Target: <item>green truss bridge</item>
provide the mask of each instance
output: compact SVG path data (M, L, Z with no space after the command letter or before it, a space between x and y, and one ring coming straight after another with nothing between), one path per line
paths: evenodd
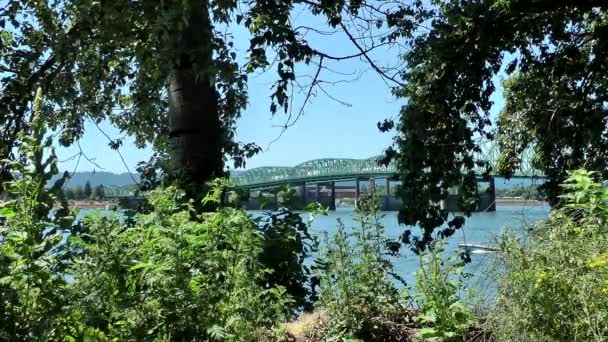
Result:
M332 181L351 180L358 178L384 178L398 175L397 165L393 162L387 166L380 166L377 161L379 156L363 159L326 158L307 161L293 167L277 166L260 167L237 173L231 177L230 182L233 188L242 189L255 189L270 188L287 184L297 184L303 182L311 183ZM522 164L513 177L518 178L544 178L543 172L531 167L532 151L527 149L522 155ZM494 170L498 156L498 149L495 143L483 144L482 153L477 154L476 159L490 162ZM480 169L476 173L481 177L484 171Z
M378 164L378 156L366 159L325 158L304 162L293 167L278 166L274 167L260 167L235 173L231 176L230 181L231 188L242 191L257 192L257 196L263 197L265 192L270 193L280 187L288 184L297 188L301 196L303 206L311 201L316 200L327 205L331 209L335 208L336 198L336 182L343 182L354 181L355 185L345 186L338 185L338 194L347 192L345 188L351 187L355 201L358 197L360 192L360 181L366 181L372 178L381 179L387 190L385 210L396 210L400 203L390 193L390 180L399 174L395 162L385 166ZM544 178L542 172L531 167L532 150L527 150L522 155L522 164L513 177L518 178ZM476 156L476 160L488 161L494 167L499 154L495 143L487 143L482 145L482 152ZM491 177L489 187L490 191L488 200L483 200L486 193L480 194L481 204L479 210L495 210L494 179ZM245 206L251 209L256 209L257 204L250 200ZM456 198L452 198L453 205L445 204L450 208L455 210ZM484 170L476 170L481 180ZM310 190L310 185L316 185L316 189ZM278 205L275 191L274 204Z

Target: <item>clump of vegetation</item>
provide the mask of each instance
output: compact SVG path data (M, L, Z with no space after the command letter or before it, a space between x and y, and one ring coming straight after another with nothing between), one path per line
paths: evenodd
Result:
M464 262L460 256L453 256L443 260L444 242L436 241L429 250L420 256L420 265L416 273L415 299L420 308L420 321L425 327L419 330L419 334L423 339L448 341L466 336L474 321L474 316L471 310L465 306L461 296L466 292L465 281L470 275L464 272Z
M102 185L98 185L92 188L88 180L84 188L80 186L72 187L68 187L64 188L63 192L66 199L71 200L81 200L88 199L97 200L101 200L105 199L106 195L106 188Z
M193 220L191 203L181 203L185 193L171 187L163 190L153 190L147 198L153 210L149 213L136 215L134 226L125 226L115 217L96 215L85 219L86 234L72 239L75 245L82 250L82 256L76 259L71 272L75 280L74 288L77 296L71 306L86 325L107 330L107 334L118 337L122 340L137 339L148 340L161 337L171 340L260 340L263 332L284 317L289 298L285 293L285 288L272 286L265 288L259 284L271 270L264 269L260 259L263 250L264 238L244 211L223 207L214 212L200 214ZM220 202L219 191L211 191L205 200Z
M608 191L606 185L595 180L596 173L580 170L571 172L563 187L562 207L552 213L549 219L536 227L532 232L530 239L524 243L512 237L505 238L502 242L504 271L500 284L498 298L492 319L497 341L602 341L608 338Z
M150 213L136 215L132 223L124 223L115 215L108 216L98 213L84 218L80 229L58 230L58 223L44 219L50 207L38 200L48 195L35 179L22 178L6 187L17 195L14 200L4 204L2 214L5 224L2 233L0 273L2 301L0 336L7 339L32 340L78 340L86 336L116 339L123 341L146 340L252 341L266 339L274 326L286 316L291 300L284 287L263 282L271 271L263 266L261 257L265 239L246 212L237 209L221 208L214 212L201 214L193 218L191 203L182 201L184 193L172 187L151 192L147 198L153 209ZM220 190L211 192L204 200L219 202ZM62 232L70 232L67 243L62 240ZM71 221L61 217L70 228ZM59 253L64 250L72 253Z
M4 184L10 200L1 202L0 211L0 340L39 341L115 340L126 341L145 340L168 341L257 341L275 338L274 327L292 312L292 300L285 287L268 281L268 275L273 272L262 263L265 238L249 215L243 210L221 207L222 181L215 181L203 201L218 206L215 212L195 212L193 200L186 200L184 192L173 187L152 191L147 199L152 209L126 220L115 215L94 214L74 224L75 213L69 211L61 189L67 174L48 189L46 184L57 172L57 159L53 151L45 158L45 149L52 146L52 137L45 138L44 122L41 113L42 99L39 91L36 98L33 134L21 137L23 142L19 151L25 162L11 162L13 181Z
M337 233L332 237L327 239L323 260L326 264L322 274L319 305L325 312L324 332L325 340L358 339L369 341L379 341L388 339L383 322L391 320L397 312L403 309L401 297L390 274L394 274L392 265L385 252L386 240L374 186L369 193L360 198L354 225L351 232L347 232L345 225L339 220Z
M52 138L44 138L45 130L42 114L42 97L39 89L34 102L34 116L31 134L20 133L21 144L18 152L28 161L24 164L12 161L1 161L10 164L13 180L4 184L4 188L10 199L0 203L0 340L32 341L37 340L58 340L62 333L63 309L69 294L65 275L66 260L69 256L64 247L62 235L70 231L75 216L68 209L61 190L67 176L58 179L50 188L46 188L46 184L57 172L57 160L53 148L47 157L43 152L52 145Z
M317 297L317 280L311 269L306 263L306 259L311 258L318 249L318 240L309 233L309 229L316 215L326 215L327 211L315 201L303 209L310 214L308 221L303 220L301 215L293 211L296 195L294 189L288 187L279 192L280 199L279 208L275 211L270 211L253 219L259 230L263 235L263 250L260 256L261 263L268 269L273 271L266 273L261 282L265 287L279 285L284 287L293 300L290 306L290 316L295 317L303 310L310 311Z

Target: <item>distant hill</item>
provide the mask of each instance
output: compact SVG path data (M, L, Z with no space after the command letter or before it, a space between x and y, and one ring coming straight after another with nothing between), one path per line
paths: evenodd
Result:
M107 186L121 186L134 184L133 179L139 181L139 175L135 174L123 173L118 174L107 172L95 171L97 172L76 172L70 179L67 185L69 187L84 186L88 180L92 186L102 185ZM52 184L55 180L59 178L59 175L53 178L50 183Z

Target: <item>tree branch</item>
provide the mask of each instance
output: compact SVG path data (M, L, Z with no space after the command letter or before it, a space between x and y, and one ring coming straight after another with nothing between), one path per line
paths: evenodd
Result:
M317 70L310 85L308 90L304 101L295 119L291 121L292 114L290 113L285 123L282 127L281 133L273 140L269 144L267 149L269 149L272 144L279 140L287 129L295 124L299 119L302 115L305 107L309 100L312 94L314 88L317 84L320 73L323 67L323 61L324 57L320 55L320 59Z
M339 24L351 41L360 51L362 56L369 62L373 69L377 72L383 77L395 83L400 86L405 87L405 84L401 82L392 76L388 75L375 64L359 44L348 30L344 24L341 21Z
M368 49L355 54L344 56L332 56L315 49L313 49L313 53L321 57L327 58L327 59L339 61L360 57L382 46L388 45L388 43L381 43L383 44L373 46ZM361 50L362 49L358 46L359 50Z

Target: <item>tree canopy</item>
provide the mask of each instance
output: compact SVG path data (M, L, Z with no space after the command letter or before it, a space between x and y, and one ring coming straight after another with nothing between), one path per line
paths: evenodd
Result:
M236 143L234 133L235 123L247 103L247 73L273 68L277 73L277 81L272 87L271 112L288 111L290 89L294 86L296 63L316 65L316 71L308 87L305 104L318 84L321 71L327 71L323 61L341 61L354 58L364 58L385 78L396 84L397 80L369 58L368 53L379 45L371 34L374 28L385 27L384 38L393 42L396 37L410 34L415 26L404 24L414 12L409 10L410 5L396 4L386 7L383 2L342 1L318 2L305 0L271 1L215 1L199 0L154 2L72 0L43 2L31 0L7 0L0 10L0 75L2 79L0 110L5 114L0 118L1 136L0 155L11 158L18 139L16 132L28 130L28 121L34 90L40 86L44 91L46 115L51 129L59 132L61 145L70 145L82 137L85 121L97 124L106 119L134 138L138 147L151 143L159 153L150 167L139 170L145 175L155 176L153 169L162 165L162 155L170 149L173 134L184 128L172 126L169 107L170 79L194 79L198 87L211 83L215 93L204 106L217 108L211 116L219 123L217 140L221 155L233 158L236 167L243 165L245 158L260 150L254 143ZM350 55L320 51L305 40L306 33L330 26L342 31L358 53ZM243 56L235 49L230 30L235 25L243 25L250 32L250 47ZM298 8L327 19L323 27L293 26L294 12ZM123 141L110 139L109 143L112 148L118 149ZM368 26L362 32L356 23ZM203 19L209 21L209 25L197 23ZM3 165L2 174L7 177L8 172ZM294 120L301 115L301 111L293 115ZM413 6L421 6L421 1L415 1Z
M91 197L93 193L93 189L89 181L88 180L85 184L83 191L83 194L85 198L89 198Z
M552 204L557 203L560 184L566 175L566 171L583 165L607 172L607 155L608 45L608 2L598 0L572 1L541 0L537 1L503 0L481 1L446 1L436 1L425 23L427 27L411 40L411 50L404 56L407 66L401 75L405 85L395 93L407 100L399 115L395 145L386 151L386 161L396 158L401 172L403 207L399 215L400 222L407 225L420 225L424 233L412 241L417 250L425 248L436 228L447 222L447 213L439 207L439 201L447 196L448 188L458 186L462 205L468 213L476 206L474 166L480 166L509 177L520 164L523 151L531 147L534 151L535 165L549 177L542 189ZM491 170L488 163L474 159L484 139L498 139L501 151L498 170ZM505 106L498 118L497 130L493 125L491 112L496 85L501 75L510 75L505 82ZM450 235L463 224L461 219L448 222L449 228L439 231L440 235ZM393 123L387 122L379 127L391 128Z

